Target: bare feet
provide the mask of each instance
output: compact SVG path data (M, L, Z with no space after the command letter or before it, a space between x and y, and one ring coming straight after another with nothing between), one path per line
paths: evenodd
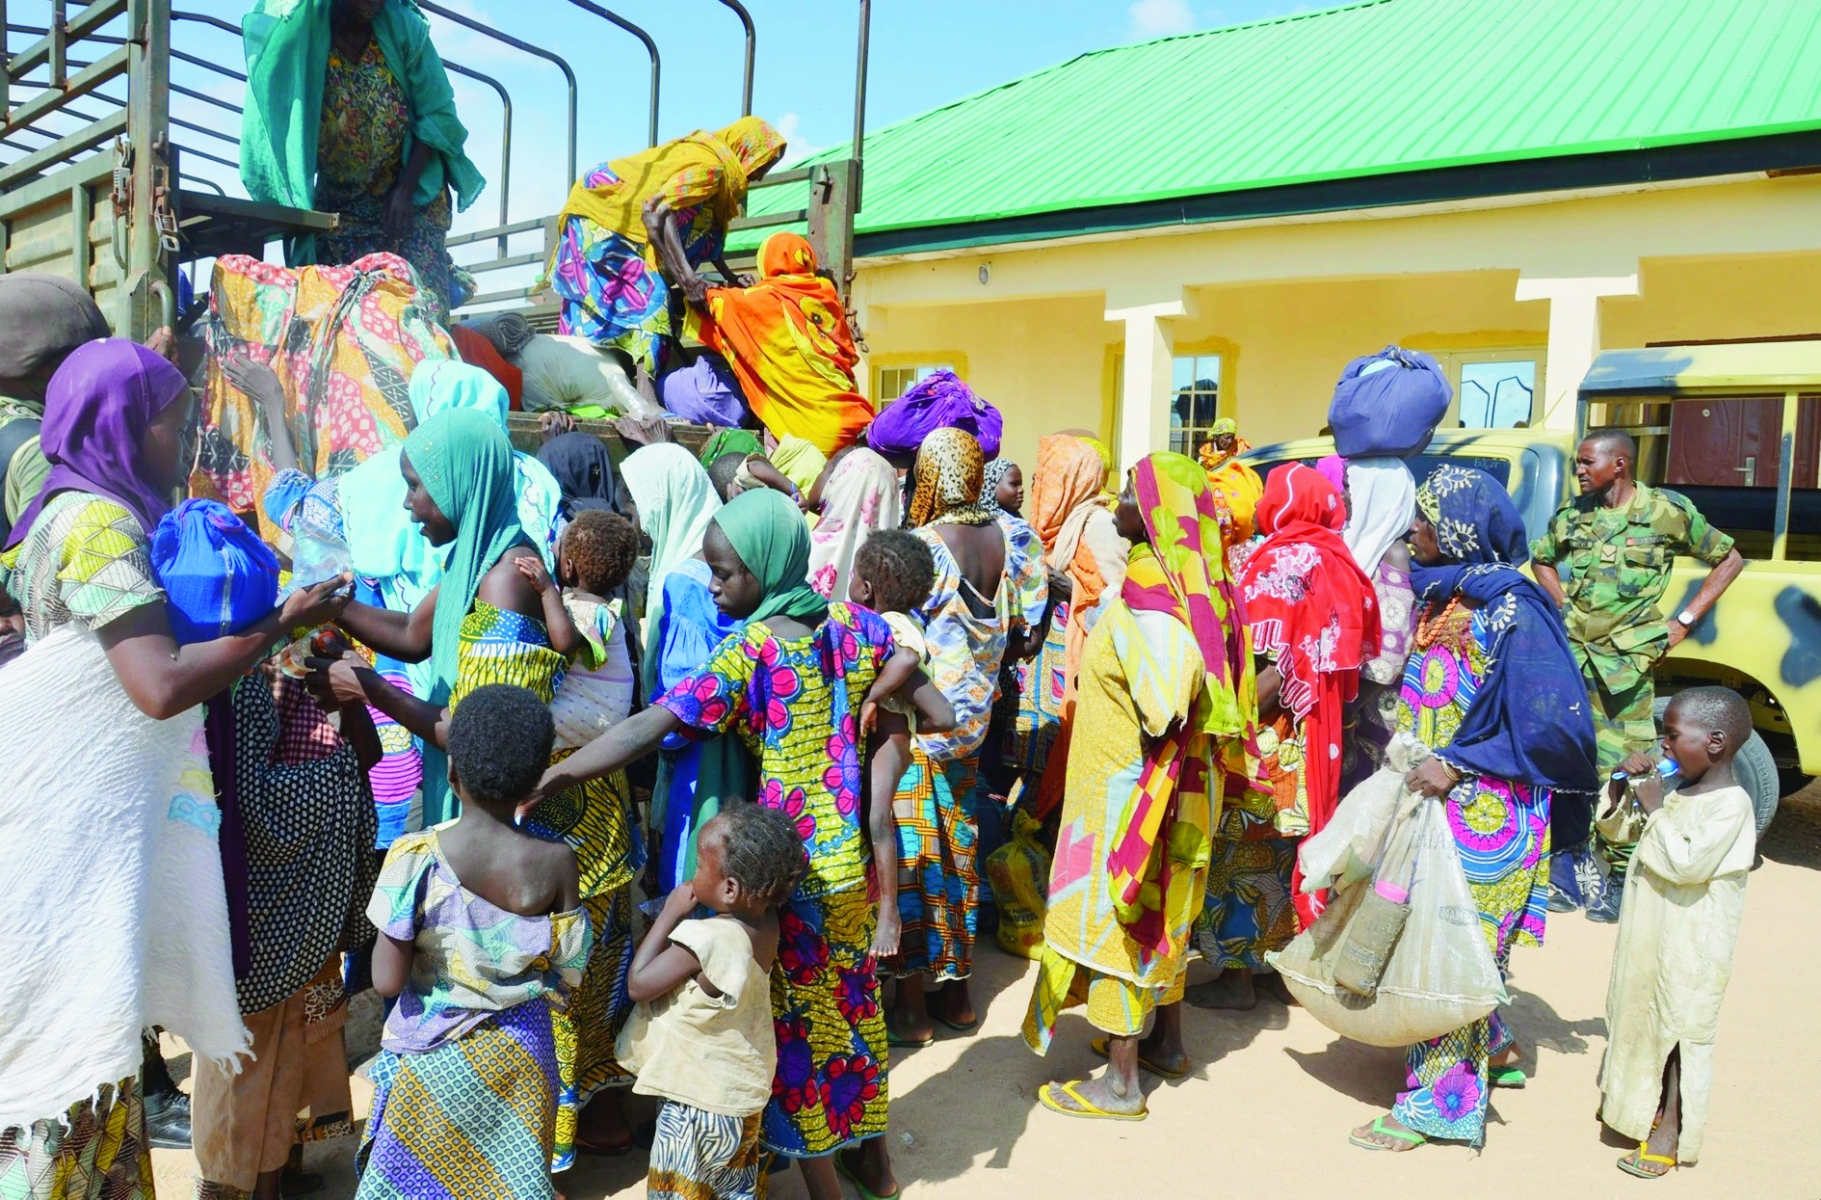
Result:
M631 1130L625 1118L619 1091L600 1092L583 1107L578 1116L575 1143L577 1149L588 1153L615 1156L627 1153L633 1146Z
M1257 994L1251 973L1243 968L1226 968L1211 981L1188 988L1184 998L1192 1005L1206 1009L1238 1011L1249 1011L1257 1005Z
M1354 1130L1350 1138L1353 1143L1371 1149L1399 1153L1411 1150L1423 1144L1425 1139L1391 1115L1387 1114L1365 1125Z

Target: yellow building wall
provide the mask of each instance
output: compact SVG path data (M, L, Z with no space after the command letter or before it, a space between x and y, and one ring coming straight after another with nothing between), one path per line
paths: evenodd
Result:
M1607 348L1639 347L1657 342L1821 335L1821 252L1783 254L1647 259L1641 264L1639 297L1604 300L1600 315Z
M1314 433L1322 426L1333 387L1346 361L1394 342L1431 351L1547 345L1552 301L1515 299L1521 281L1638 276L1637 295L1599 301L1600 343L1608 349L1657 341L1821 333L1821 178L1806 175L1551 200L1540 198L1461 211L1359 214L887 261L861 261L854 296L874 354L902 362L963 352L969 381L1007 415L1006 452L1029 467L1041 434L1074 426L1112 433L1125 325L1104 320L1107 310L1181 302L1185 315L1166 322L1177 353L1222 352L1222 407L1255 445Z
M924 307L870 309L863 318L867 344L869 397L880 365L952 362L971 388L1000 409L1006 420L1003 454L1027 466L1035 463L1037 441L1042 435L1066 428L1100 429L1102 421L1102 378L1106 344L1115 332L1103 319L1103 306L1098 295Z

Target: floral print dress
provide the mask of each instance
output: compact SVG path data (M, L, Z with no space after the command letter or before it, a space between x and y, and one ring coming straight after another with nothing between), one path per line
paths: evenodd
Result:
M659 340L673 332L669 285L655 267L647 246L578 214L565 220L551 284L560 301L559 333L584 337L601 347L620 350L655 375ZM691 266L699 267L720 257L726 233L714 222L711 204L675 208L674 212L685 255ZM582 176L581 187L595 190L621 181L605 162Z
M780 943L772 980L772 1007L778 1046L777 1072L762 1123L761 1143L770 1151L796 1158L825 1156L852 1142L883 1135L887 1124L886 1034L877 976L870 950L876 924L861 777L863 758L857 725L859 705L896 646L883 619L866 609L835 602L825 622L806 638L780 639L760 620L723 640L705 666L657 701L698 736L737 732L760 763L757 802L792 816L809 852L809 870L780 915Z
M315 204L318 210L341 214L337 229L318 234L319 259L326 264L348 264L369 254L389 251L401 255L414 269L439 323L447 323L450 309L463 303L474 291L474 278L453 263L445 246L452 215L448 190L416 213L411 231L400 245L384 230L386 199L403 168L405 140L413 123L408 93L389 67L377 38L372 38L360 60L351 63L331 47L325 78L319 131Z
M1446 811L1485 933L1502 973L1514 945L1542 945L1547 910L1550 791L1490 777L1467 775L1448 794ZM1488 651L1503 623L1515 617L1509 595L1485 609L1452 609L1418 635L1404 675L1399 726L1438 750L1451 743L1489 668ZM1394 1118L1426 1137L1482 1143L1489 1092L1489 1059L1513 1044L1511 1035L1497 1011L1486 1018L1410 1049L1407 1059L1407 1084L1393 1108Z

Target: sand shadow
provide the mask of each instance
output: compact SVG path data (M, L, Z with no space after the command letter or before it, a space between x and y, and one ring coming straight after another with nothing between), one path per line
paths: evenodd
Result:
M1405 1050L1398 1048L1376 1047L1338 1037L1323 1050L1313 1053L1286 1048L1284 1053L1313 1079L1334 1091L1367 1105L1388 1109L1405 1082Z
M1510 1003L1501 1009L1501 1013L1519 1042L1521 1053L1519 1065L1529 1073L1535 1075L1538 1061L1537 1050L1547 1048L1556 1054L1587 1055L1594 1047L1587 1039L1592 1036L1605 1040L1608 1031L1604 1016L1574 1021L1563 1018L1549 1003L1538 995L1507 986Z
M1757 845L1760 859L1821 871L1821 783L1816 783L1798 793L1783 798L1776 816Z

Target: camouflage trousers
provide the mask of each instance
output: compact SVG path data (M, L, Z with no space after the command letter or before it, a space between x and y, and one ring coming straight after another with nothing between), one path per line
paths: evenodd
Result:
M1646 672L1632 687L1614 690L1587 664L1583 664L1583 680L1588 692L1595 731L1597 756L1602 782L1631 754L1651 749L1659 741L1654 716L1655 690L1653 676ZM1612 846L1596 834L1601 854L1617 875L1622 875L1631 858L1632 846Z

